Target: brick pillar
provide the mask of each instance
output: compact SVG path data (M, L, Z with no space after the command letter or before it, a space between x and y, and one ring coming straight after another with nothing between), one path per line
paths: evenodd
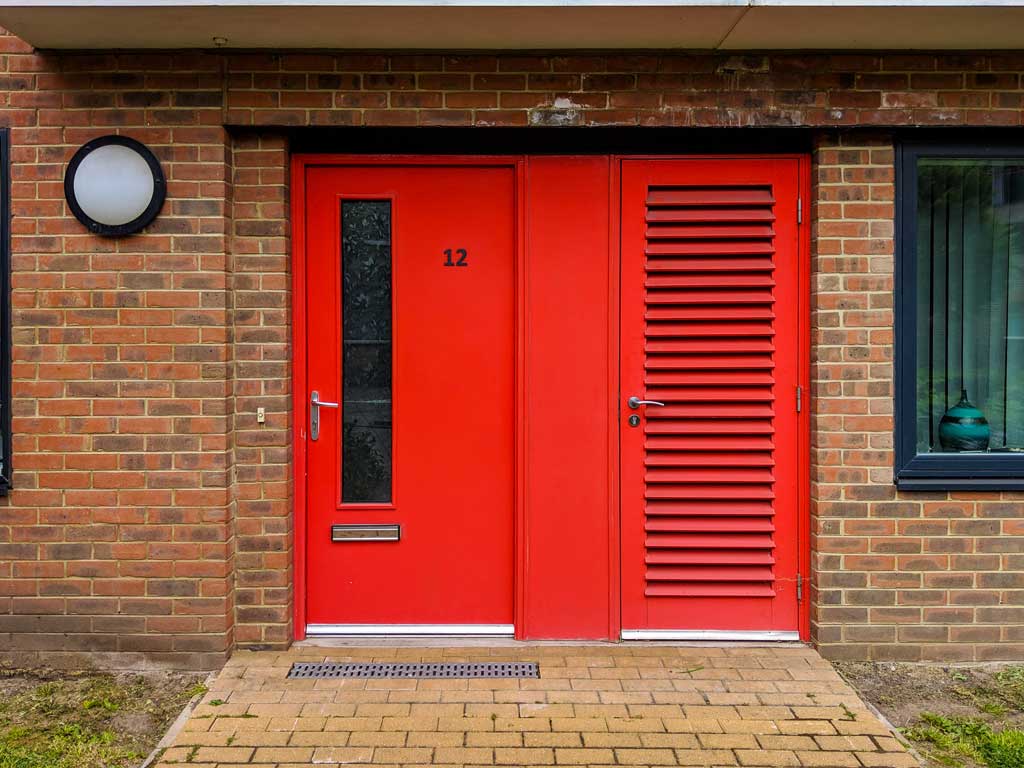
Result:
M236 643L244 647L285 646L291 639L293 550L292 544L291 385L291 272L289 262L288 156L286 139L278 135L249 133L236 137L234 151L233 294L235 425L234 437L237 589ZM257 407L266 408L266 423L257 423Z

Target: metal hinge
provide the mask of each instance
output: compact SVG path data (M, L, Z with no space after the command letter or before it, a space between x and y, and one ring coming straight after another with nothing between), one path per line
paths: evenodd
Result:
M803 598L803 594L802 575L798 571L796 578L796 598L798 602L801 602Z
M802 411L802 386L797 385L796 390L796 412L799 413Z
M802 198L798 196L797 205L797 223L802 225Z

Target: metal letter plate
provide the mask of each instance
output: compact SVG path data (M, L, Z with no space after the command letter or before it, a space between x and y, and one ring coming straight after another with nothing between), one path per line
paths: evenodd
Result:
M368 541L400 541L400 525L396 524L370 525L361 524L359 525L333 525L331 531L331 542Z
M313 678L445 678L451 679L468 678L539 678L539 668L536 662L488 662L484 663L294 663L288 674L288 678L308 679Z

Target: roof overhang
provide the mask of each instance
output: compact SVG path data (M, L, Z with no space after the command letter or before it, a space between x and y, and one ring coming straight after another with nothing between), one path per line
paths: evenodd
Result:
M36 47L46 49L244 48L317 49L611 49L774 50L951 50L1024 48L1024 0L904 0L898 3L875 0L165 0L0 0L0 24Z

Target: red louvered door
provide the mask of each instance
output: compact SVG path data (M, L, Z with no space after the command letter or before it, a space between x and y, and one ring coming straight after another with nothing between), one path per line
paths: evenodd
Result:
M797 576L801 462L796 390L801 381L799 312L806 310L800 296L798 207L800 160L799 159L623 160L621 181L621 361L622 637L772 637L796 639L798 625ZM628 407L630 396L661 403Z

